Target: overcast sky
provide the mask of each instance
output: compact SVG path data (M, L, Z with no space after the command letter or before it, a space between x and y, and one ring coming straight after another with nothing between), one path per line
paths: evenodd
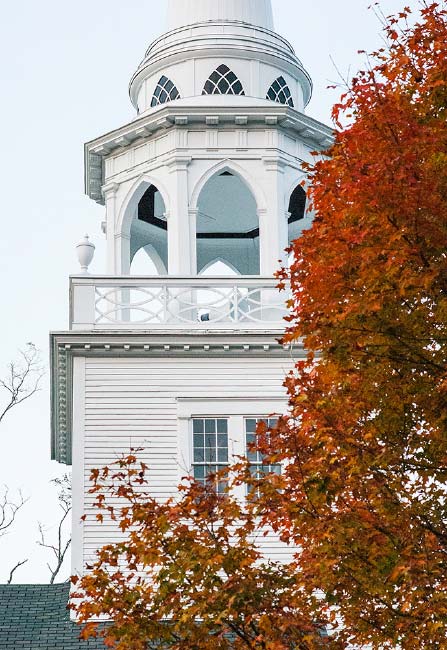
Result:
M68 310L68 275L79 271L73 247L87 231L98 248L91 272L104 273L104 238L99 229L104 210L83 196L83 143L131 120L135 116L127 94L128 82L150 42L164 30L165 0L64 0L16 0L2 5L0 28L0 112L2 127L0 166L1 200L0 260L1 280L0 369L30 340L42 350L44 361L48 365L48 331L66 329ZM57 522L56 494L48 481L67 469L50 462L50 411L47 373L43 391L32 401L22 406L0 427L0 485L8 484L12 490L21 489L31 499L9 537L0 539L0 583L5 581L10 568L19 560L30 558L30 562L17 575L17 582L46 582L45 555L36 546L38 519L49 525ZM380 23L368 7L373 0L273 0L276 29L292 43L314 81L314 95L307 113L329 123L331 106L337 98L337 92L326 88L337 76L332 59L344 76L354 73L362 62L356 51L374 49L380 42ZM402 9L405 0L382 0L384 14ZM415 9L417 0L406 0Z

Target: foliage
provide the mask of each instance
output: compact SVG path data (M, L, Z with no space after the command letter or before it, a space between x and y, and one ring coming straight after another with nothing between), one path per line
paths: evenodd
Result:
M80 581L73 579L80 589L73 597L82 599L80 603L73 602L72 606L86 623L105 614L115 623L102 631L111 647L117 640L119 648L136 650L166 646L175 650L247 648L271 650L320 648L324 642L319 627L309 623L290 568L263 559L256 546L257 523L252 502L242 504L228 494L224 497L216 494L213 481L207 487L193 482L183 487L181 498L160 503L147 492L146 465L137 463L137 456L132 454L121 459L114 466L93 473L93 493L97 495L98 521L116 520L124 534L122 542L105 546L99 551L97 561ZM83 632L84 639L97 632L95 623L89 622ZM116 502L118 497L122 503L120 509L108 504Z
M387 47L371 55L369 68L358 75L333 112L339 131L327 157L310 169L315 223L293 246L294 263L281 277L292 284L290 327L285 340L304 347L308 353L286 380L290 398L290 412L268 436L261 430L259 448L271 463L284 462L284 474L261 479L244 506L228 493L224 498L193 484L176 501L160 504L143 491L145 468L135 469L136 457L123 458L119 472L106 469L93 475L99 507L118 520L127 538L102 549L89 575L80 580L76 609L84 621L105 613L115 620L107 635L122 650L144 648L148 639L155 644L161 640L173 648L311 649L322 645L321 625L332 622L331 648L361 647L441 650L447 647L447 506L445 485L447 477L447 124L447 19L444 2L421 2L419 22L409 26L409 8L385 24ZM299 551L292 563L282 566L266 562L258 553L252 536L270 528ZM242 460L233 470L236 484L248 482L249 470ZM127 499L127 505L117 513L105 497ZM95 626L90 622L83 635L92 634ZM233 630L234 642L224 635Z
M287 380L293 420L272 438L272 449L287 461L284 491L264 517L302 548L303 586L310 593L313 586L324 590L326 600L342 613L344 628L337 637L376 648L447 648L447 509L446 505L447 453L447 71L447 26L445 2L421 3L421 20L408 27L409 9L387 22L388 48L374 54L372 67L359 74L333 111L337 125L350 116L353 122L339 132L328 157L311 170L312 197L317 216L312 229L294 244L295 261L290 272L293 294L291 324L287 339L291 342L301 340L310 354Z

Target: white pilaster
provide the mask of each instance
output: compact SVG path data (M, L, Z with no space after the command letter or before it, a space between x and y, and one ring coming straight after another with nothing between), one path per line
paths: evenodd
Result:
M117 273L116 248L115 236L117 212L117 202L116 195L120 185L116 183L109 183L102 188L103 195L105 200L106 218L105 225L105 232L107 240L107 274L113 274Z
M168 224L168 271L170 275L190 275L195 273L194 263L195 259L195 242L190 221L188 190L188 167L191 161L190 157L177 157L170 161L168 166L171 177L170 181L171 191L171 206Z
M260 234L260 257L261 275L269 276L274 275L286 260L286 255L285 251L288 246L288 226L285 208L285 187L284 178L285 164L277 158L264 158L266 174L266 185L269 189L268 200L268 207L266 211L259 210Z

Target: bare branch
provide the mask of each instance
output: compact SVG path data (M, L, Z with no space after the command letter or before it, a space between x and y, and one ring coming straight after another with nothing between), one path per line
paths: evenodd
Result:
M71 511L71 481L70 476L66 474L62 478L53 480L52 483L59 487L58 499L62 513L57 528L57 537L54 543L48 542L46 538L48 531L41 523L38 524L40 540L36 543L41 547L50 551L54 564L46 563L50 574L50 584L54 584L56 578L60 572L66 556L71 544L71 537L64 538L64 525Z
M40 352L32 343L28 343L26 349L20 352L20 357L18 361L11 362L8 367L8 372L5 378L0 378L0 423L13 408L27 400L39 391L41 381L44 375L44 371L41 363ZM2 399L3 394L7 397Z
M14 501L9 498L9 489L5 486L3 495L0 498L0 538L7 534L7 533L15 521L19 512L26 504L29 500L24 498L22 492L19 491L17 500Z
M8 579L7 584L10 585L12 584L15 572L21 567L27 563L30 560L26 559L22 561L17 563L11 571Z

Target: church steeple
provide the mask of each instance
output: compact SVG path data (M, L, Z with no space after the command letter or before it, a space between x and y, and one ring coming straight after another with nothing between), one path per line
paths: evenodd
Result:
M136 274L137 260L149 258L153 267L162 275L197 277L217 260L223 260L231 269L244 275L273 277L289 243L305 225L305 197L301 182L305 176L300 162L321 146L323 150L330 142L330 130L303 115L311 93L311 80L290 44L274 31L271 0L167 0L168 30L152 43L131 81L130 96L139 114L132 123L87 145L87 191L92 198L106 205L106 233L108 241L108 271L114 275Z
M168 0L168 31L187 25L212 21L235 22L243 22L273 31L274 26L271 0Z

